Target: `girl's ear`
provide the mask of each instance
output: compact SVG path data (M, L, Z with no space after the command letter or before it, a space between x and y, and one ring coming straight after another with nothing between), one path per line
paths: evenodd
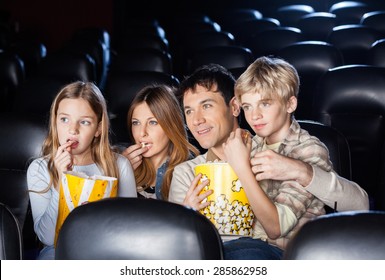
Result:
M291 96L288 101L287 104L287 112L291 114L292 113L296 110L298 104L298 100L295 96Z
M101 134L102 129L102 125L101 122L99 122L97 130L95 133L95 137L99 137Z
M230 106L232 110L233 115L236 117L238 117L240 114L241 107L239 101L235 98L237 97L233 97L230 101Z

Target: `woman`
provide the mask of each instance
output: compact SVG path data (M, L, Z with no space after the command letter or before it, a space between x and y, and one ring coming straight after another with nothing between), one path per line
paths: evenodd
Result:
M131 104L127 118L131 139L134 144L130 146L121 153L130 160L134 171L138 193L147 198L152 198L168 200L169 187L174 167L178 164L187 160L199 154L198 149L191 144L188 140L184 124L183 115L179 103L175 96L172 88L166 85L153 85L147 86L140 90Z

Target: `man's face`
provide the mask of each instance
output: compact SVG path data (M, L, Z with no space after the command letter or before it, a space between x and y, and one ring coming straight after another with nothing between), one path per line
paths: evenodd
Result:
M222 145L226 140L231 132L237 127L237 121L236 117L239 112L239 108L236 106L228 106L220 92L216 92L216 87L208 90L204 87L198 85L195 90L189 90L185 92L183 100L186 122L189 129L202 148L207 149L212 148L217 149L220 155L222 150Z

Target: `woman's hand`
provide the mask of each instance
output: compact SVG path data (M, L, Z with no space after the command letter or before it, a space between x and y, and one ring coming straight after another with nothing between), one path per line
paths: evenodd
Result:
M202 176L202 174L198 174L194 179L191 184L185 198L183 202L183 205L188 206L196 210L200 210L206 207L211 203L207 202L203 202L207 197L213 193L213 190L211 190L205 191L201 193L201 192L205 186L206 187L209 183L209 179L203 181L203 182L199 183Z
M125 149L122 153L122 155L126 157L130 162L133 168L133 170L136 170L138 166L140 166L142 162L143 157L142 154L148 151L148 149L145 145L143 148L141 144L134 144Z

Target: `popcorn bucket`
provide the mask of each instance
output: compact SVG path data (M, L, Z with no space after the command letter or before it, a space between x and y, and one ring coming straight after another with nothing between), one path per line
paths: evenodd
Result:
M66 218L73 209L78 206L86 203L99 200L104 198L115 197L117 196L117 179L113 177L101 176L87 176L86 174L69 171L63 173L63 174L60 186L59 199L59 205L55 236L55 246L59 232Z
M215 192L206 198L210 203L210 205L200 211L204 215L214 223L221 235L233 235L252 236L252 227L254 215L244 190L237 176L229 164L224 162L210 162L208 163L200 164L195 167L195 175L201 173L202 175L201 181L208 179L210 179L210 184L203 189L204 192L211 189Z

